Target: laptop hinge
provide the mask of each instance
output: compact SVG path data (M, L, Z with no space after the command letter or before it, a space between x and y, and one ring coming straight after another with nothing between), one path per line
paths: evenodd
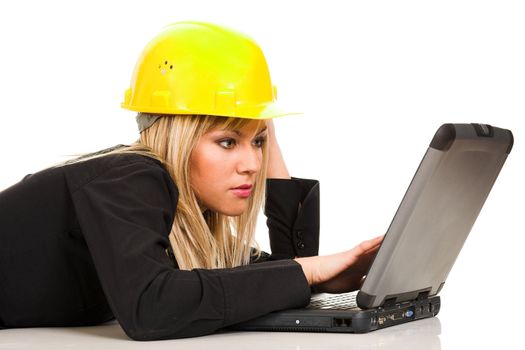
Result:
M418 290L399 294L395 295L388 295L386 296L382 305L386 307L395 305L402 301L412 301L416 300L419 301L428 299L431 291L431 287L426 288Z

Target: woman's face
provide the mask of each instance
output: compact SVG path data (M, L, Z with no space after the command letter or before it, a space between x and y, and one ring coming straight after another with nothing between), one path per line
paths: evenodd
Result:
M266 138L266 128L264 124L258 128L258 121L254 120L239 130L231 131L216 129L212 129L200 138L190 158L190 171L191 185L203 209L208 209L225 215L234 216L241 215L247 208L248 200L252 194L256 177L261 168L262 158L262 148Z

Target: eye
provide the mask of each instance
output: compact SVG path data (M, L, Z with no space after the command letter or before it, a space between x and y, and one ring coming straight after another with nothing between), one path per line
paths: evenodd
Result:
M234 144L235 146L236 141L234 139L230 138L226 139L224 139L219 141L218 143L224 148L229 149L233 147Z
M266 141L266 137L262 136L263 137L259 137L254 140L254 142L258 148L262 148L264 144Z
M233 138L227 138L221 140L217 142L220 146L226 149L232 149L237 143L237 141ZM261 136L255 139L254 138L253 144L258 148L262 148L264 144L266 141L266 136Z

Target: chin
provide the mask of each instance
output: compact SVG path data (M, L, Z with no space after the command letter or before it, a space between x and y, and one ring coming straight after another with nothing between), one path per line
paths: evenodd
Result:
M241 211L233 211L223 212L224 215L235 217L242 215L245 211L243 210Z
M248 208L244 207L242 208L221 208L218 212L224 215L230 216L234 217L242 215L246 210Z

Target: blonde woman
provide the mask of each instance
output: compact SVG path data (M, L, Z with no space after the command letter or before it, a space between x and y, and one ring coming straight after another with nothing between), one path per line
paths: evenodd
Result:
M281 155L271 118L287 114L278 108L263 54L255 42L242 33L209 23L179 22L167 27L146 46L138 62L122 106L137 112L140 139L130 145L120 145L80 157L27 176L22 181L0 192L0 327L74 326L99 324L116 318L127 335L134 340L168 339L204 335L236 323L277 310L308 305L312 287L322 291L341 292L357 289L383 237L364 242L352 250L328 256L318 256L319 208L319 186L318 181L291 177ZM271 255L260 251L254 239L257 215L263 205L270 236Z

